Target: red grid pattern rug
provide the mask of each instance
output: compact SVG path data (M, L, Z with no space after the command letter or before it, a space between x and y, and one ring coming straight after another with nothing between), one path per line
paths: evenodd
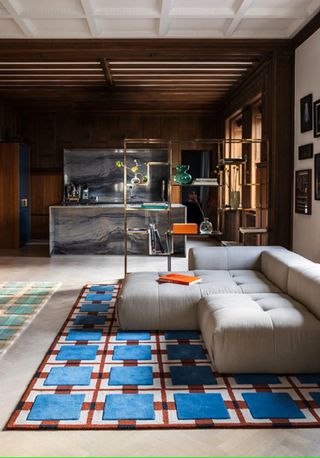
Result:
M215 372L211 365L199 331L137 332L126 332L119 330L116 318L115 303L120 284L105 284L101 285L86 285L82 290L77 301L6 425L7 429L35 430L44 429L118 429L164 428L301 427L320 427L320 374L236 374L222 375Z

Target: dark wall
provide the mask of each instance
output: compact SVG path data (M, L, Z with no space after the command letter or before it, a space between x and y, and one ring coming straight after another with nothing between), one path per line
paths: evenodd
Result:
M177 140L212 137L214 128L214 116L193 114L187 115L158 115L133 113L120 115L114 114L107 115L103 114L69 113L60 112L56 113L49 113L27 114L22 116L23 136L31 147L31 165L32 169L63 168L63 148L80 148L123 147L123 138L157 138Z
M19 116L15 109L9 104L0 101L0 141L14 141L19 139L20 133L20 121Z

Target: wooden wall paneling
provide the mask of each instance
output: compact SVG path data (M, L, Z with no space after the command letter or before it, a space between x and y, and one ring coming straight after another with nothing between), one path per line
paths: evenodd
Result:
M282 245L291 248L292 242L292 236L291 232L292 222L292 203L293 163L294 159L293 154L294 119L293 115L294 111L294 85L293 81L294 75L294 54L290 51L286 53L275 53L273 60L273 70L272 99L273 103L272 118L271 155L271 163L272 171L271 175L272 181L269 188L269 200L272 211L270 213L270 225L271 229L270 238L270 243Z
M269 243L282 245L291 248L291 222L292 200L293 132L293 80L294 70L293 66L294 58L292 49L289 47L281 52L275 52L267 58L250 78L228 97L220 107L222 119L225 119L247 104L260 93L262 94L262 137L270 139L269 156L269 217ZM266 151L264 148L262 160L266 160Z
M0 248L19 248L20 243L19 238L19 144L15 143L0 143L0 226Z
M0 105L0 141L7 141L18 140L20 137L20 118L18 114L14 108L7 103L1 102Z
M246 165L242 170L242 181L243 185L242 190L242 206L245 208L251 208L251 189L250 185L245 185L245 183L251 183L252 148L252 144L244 144L242 147L242 152L243 156L247 158ZM252 106L251 105L243 107L245 108L242 111L242 134L243 138L252 138Z
M162 138L161 127L159 116L151 116L147 117L145 116L143 117L142 128L142 133L144 138Z
M61 203L63 194L63 179L62 170L49 170L39 171L31 171L31 178L30 182L31 188L31 237L37 239L48 239L49 231L49 206Z

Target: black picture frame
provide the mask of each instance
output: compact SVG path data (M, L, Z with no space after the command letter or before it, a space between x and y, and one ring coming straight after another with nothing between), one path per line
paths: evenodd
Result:
M312 158L313 156L313 143L308 144L299 146L298 151L298 156L299 160L303 160Z
M311 215L312 213L312 169L307 169L305 170L300 170L296 171L295 180L295 212L300 214Z
M320 99L318 99L318 100L314 102L313 108L314 114L314 136L315 138L320 137Z
M314 156L314 187L315 195L314 193L315 200L320 200L320 153L319 153Z
M300 99L300 127L301 133L303 133L312 130L313 122L312 98L312 94L308 94L308 95Z

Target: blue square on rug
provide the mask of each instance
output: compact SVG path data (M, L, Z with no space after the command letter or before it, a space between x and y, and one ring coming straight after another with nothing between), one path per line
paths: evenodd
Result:
M239 384L250 384L254 385L259 384L267 385L272 384L281 384L279 377L273 374L253 373L246 373L242 374L235 374L234 377L238 385Z
M250 411L253 418L265 419L270 418L283 418L288 419L293 418L306 418L303 413L298 407L296 403L288 393L256 392L258 393L241 393Z
M91 285L89 289L91 291L92 291L107 292L105 291L112 292L114 289L114 285Z
M155 416L153 402L153 394L108 394L106 397L103 415L103 420L143 420L154 420Z
M206 355L202 346L203 345L191 345L187 344L183 345L184 344L176 345L172 344L172 345L169 344L166 346L168 355L168 360L198 360L207 359Z
M75 329L71 329L66 337L66 341L78 341L76 340L85 341L97 341L101 340L102 336L102 330L88 329L81 329L77 330Z
M152 366L128 366L126 367L112 367L110 372L109 381L109 386L118 385L153 385L153 381Z
M97 353L98 349L98 345L62 345L56 357L56 360L95 360Z
M101 325L105 324L106 320L106 316L85 315L84 315L77 315L75 319L74 320L74 324L77 325L93 325L98 324L96 325Z
M44 385L48 386L65 385L90 385L92 370L93 372L93 366L78 367L80 366L67 366L65 367L53 367L50 371L45 381L44 380Z
M177 415L180 420L195 419L228 419L230 416L222 398L221 394L195 393L176 393L174 396L177 411Z
M60 420L77 420L80 418L81 410L85 395L83 394L70 394L66 395L62 394L41 394L36 397L27 419L31 421Z
M87 293L84 299L87 301L110 301L112 298L112 294L96 293Z
M320 374L318 373L313 373L308 374L297 374L296 377L301 383L306 384L320 384Z
M118 345L114 347L113 360L151 360L152 356L151 349L151 345Z
M318 405L320 408L320 392L310 392L310 394Z
M116 336L116 340L122 341L131 340L150 340L151 337L150 332L140 331L118 331Z
M88 302L90 303L82 303L80 310L82 312L107 312L109 308L109 304L104 304L92 303Z
M170 370L172 382L173 385L213 385L217 384L217 381L213 374L212 370L210 366L202 366L191 365L187 366L170 366Z
M198 340L200 339L200 335L198 331L189 331L178 330L174 331L166 331L165 334L165 339L170 340Z

